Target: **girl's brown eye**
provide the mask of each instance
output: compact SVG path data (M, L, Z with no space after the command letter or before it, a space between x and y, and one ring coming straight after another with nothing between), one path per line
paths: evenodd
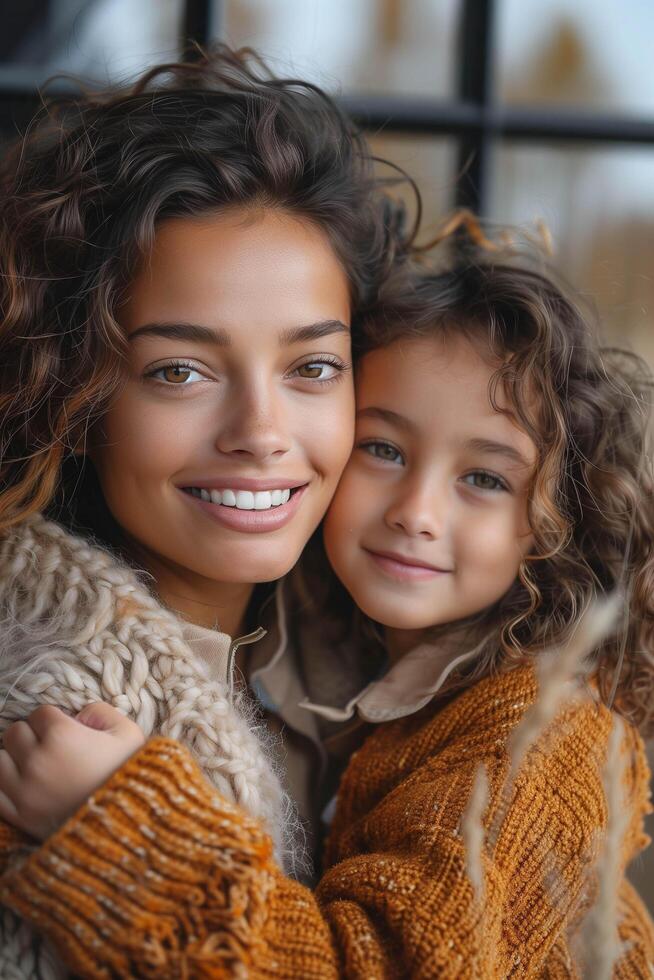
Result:
M489 473L482 471L476 471L464 477L464 481L478 489L493 491L507 489L502 481L497 477Z
M384 461L396 463L402 460L401 453L391 444L381 441L372 441L361 445L363 451L374 457Z

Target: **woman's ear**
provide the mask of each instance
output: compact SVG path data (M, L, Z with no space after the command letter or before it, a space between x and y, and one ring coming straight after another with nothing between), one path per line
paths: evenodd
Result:
M68 439L69 451L75 456L79 458L86 457L92 458L93 453L93 449L96 443L95 433L97 422L91 423L87 419L75 425L68 433Z
M74 456L86 456L86 431L74 431L69 433L70 449Z
M81 425L72 430L69 434L69 443L72 454L78 457L83 457L87 455L88 451L88 427Z

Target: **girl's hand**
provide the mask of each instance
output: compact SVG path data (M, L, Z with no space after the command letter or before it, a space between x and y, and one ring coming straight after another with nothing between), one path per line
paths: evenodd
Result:
M99 702L86 705L74 719L54 706L40 706L27 719L15 722L5 731L0 756L0 818L40 840L44 840L60 826L135 752L144 744L145 738L139 726L109 705Z

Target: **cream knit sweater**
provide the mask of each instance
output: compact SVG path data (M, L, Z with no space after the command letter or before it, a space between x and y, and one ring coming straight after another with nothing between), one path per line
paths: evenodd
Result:
M292 844L292 811L241 697L234 705L224 684L209 679L207 670L183 640L183 623L160 604L133 571L106 551L38 515L15 527L0 543L0 734L15 720L27 717L37 706L50 703L74 714L90 701L106 701L137 722L146 736L158 734L178 740L191 751L207 778L223 794L263 821L282 860ZM3 907L0 922L0 980L53 980L67 975L56 955L32 933L31 928Z

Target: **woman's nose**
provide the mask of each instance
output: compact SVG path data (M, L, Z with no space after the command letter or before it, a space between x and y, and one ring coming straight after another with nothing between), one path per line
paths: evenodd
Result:
M287 416L280 399L272 392L261 390L252 390L239 393L232 398L228 409L218 421L218 431L215 443L219 452L261 460L273 456L281 456L292 448Z

